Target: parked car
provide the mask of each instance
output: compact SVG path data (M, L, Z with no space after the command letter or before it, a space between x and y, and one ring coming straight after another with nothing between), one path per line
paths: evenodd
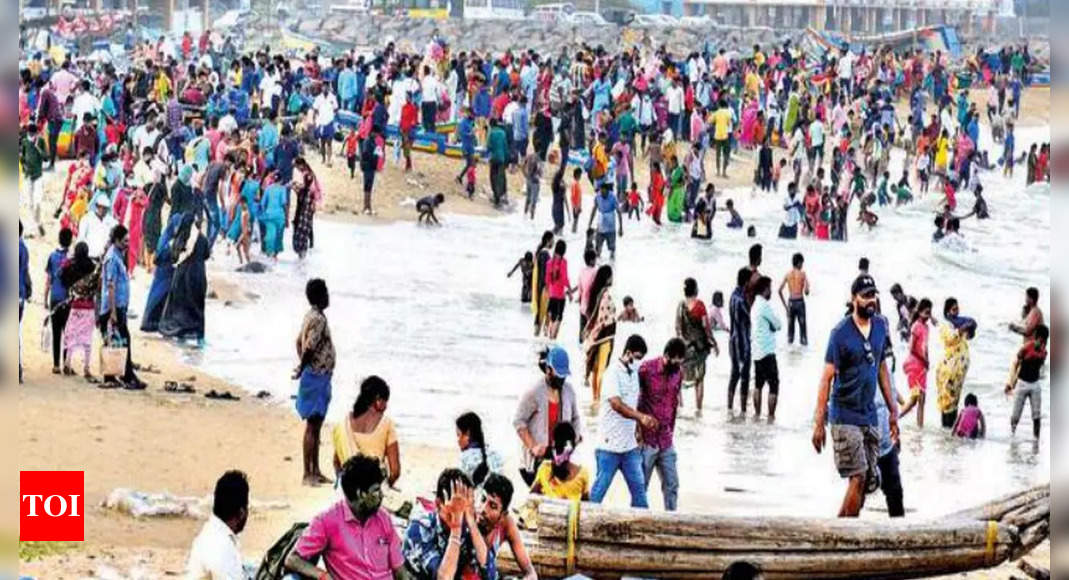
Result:
M635 17L635 12L631 10L619 8L606 8L601 11L601 14L609 23L621 26L627 26L631 25Z
M663 14L641 14L635 16L631 26L642 28L656 28L674 26L680 26L680 21L671 16Z
M692 27L702 27L717 24L717 20L708 15L698 15L694 16L685 16L680 19L680 23L685 26Z

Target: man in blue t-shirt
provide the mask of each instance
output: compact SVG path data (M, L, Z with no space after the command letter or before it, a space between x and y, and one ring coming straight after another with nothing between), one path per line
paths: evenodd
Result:
M841 477L848 480L849 485L838 517L858 517L866 495L880 489L880 478L878 466L880 439L875 398L878 386L891 413L889 419L890 439L898 443L897 407L894 403L889 374L884 362L889 329L886 319L877 315L878 291L872 276L861 274L852 285L852 313L834 328L830 337L825 359L826 365L820 382L812 443L819 454L826 444L825 422L830 423L834 447L836 465Z
M612 185L606 183L601 186L600 195L595 197L595 211L591 215L588 225L588 229L592 228L595 217L599 219L596 237L596 251L599 258L601 254L602 246L607 245L610 252L611 259L615 261L617 235L623 238L623 227L622 214L617 197L612 194Z

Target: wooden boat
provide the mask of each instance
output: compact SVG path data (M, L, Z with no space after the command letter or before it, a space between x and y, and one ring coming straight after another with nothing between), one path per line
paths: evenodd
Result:
M927 522L833 520L767 517L740 518L616 509L546 500L537 505L537 531L525 531L525 546L541 578L560 578L580 574L596 579L629 576L661 579L720 578L726 568L737 561L758 565L769 579L831 579L846 578L891 579L919 578L990 568L1021 557L1049 537L1050 488L1047 484L951 515ZM517 573L515 561L505 546L497 562L503 573Z

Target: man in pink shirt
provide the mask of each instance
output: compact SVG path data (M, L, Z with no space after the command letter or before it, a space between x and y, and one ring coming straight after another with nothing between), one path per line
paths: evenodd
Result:
M714 74L718 79L723 80L726 76L728 68L728 60L725 55L725 51L721 49L713 61L713 66Z
M401 577L404 565L400 539L392 524L390 516L381 506L383 494L384 476L378 460L357 454L342 466L341 483L345 498L315 518L298 541L294 551L286 560L286 568L307 578L359 580L386 580ZM320 557L325 561L326 572L310 563Z
M50 82L61 106L65 106L68 98L74 90L80 80L70 71L71 65L69 59L62 64L61 69L51 76Z

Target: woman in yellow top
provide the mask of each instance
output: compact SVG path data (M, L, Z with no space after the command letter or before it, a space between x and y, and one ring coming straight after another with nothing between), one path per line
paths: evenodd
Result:
M387 482L392 487L400 479L401 469L398 440L394 423L386 414L390 393L389 387L384 380L376 376L368 377L362 384L360 394L354 405L352 414L334 428L333 439L335 452L334 463L336 472L340 472L341 466L350 458L356 455L362 455L378 459L387 469Z
M944 128L936 143L935 167L936 173L945 174L947 168L949 153L949 142L948 131Z
M535 495L542 495L548 498L572 501L589 501L591 481L590 474L586 467L572 463L570 459L576 444L576 433L570 423L559 423L553 431L554 446L552 451L553 459L544 461L537 472L531 493Z

